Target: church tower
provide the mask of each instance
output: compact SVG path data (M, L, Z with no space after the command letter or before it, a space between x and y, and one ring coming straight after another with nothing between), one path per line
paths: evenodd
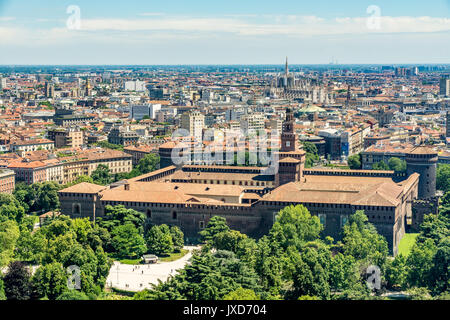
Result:
M287 77L289 73L288 61L288 57L286 56L285 71L285 76Z

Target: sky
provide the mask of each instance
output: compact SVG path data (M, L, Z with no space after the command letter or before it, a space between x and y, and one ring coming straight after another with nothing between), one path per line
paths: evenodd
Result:
M342 64L401 64L450 63L450 0L394 0L384 1L278 0L128 0L124 1L84 0L0 0L0 65L30 65L37 64L60 65L96 65L103 64L134 65L218 64L282 64L288 55L290 64L326 64L332 61Z

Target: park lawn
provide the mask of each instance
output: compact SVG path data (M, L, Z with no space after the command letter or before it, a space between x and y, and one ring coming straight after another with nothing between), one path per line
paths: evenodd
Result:
M406 233L403 237L400 242L399 247L398 253L404 255L404 256L408 256L415 242L417 237L420 234L416 233Z
M181 258L186 255L189 251L190 250L182 249L181 248L180 252L171 253L169 256L159 256L159 261L162 262L169 262L177 260Z
M132 265L136 265L140 264L142 260L141 258L136 258L138 259L125 259L119 260L120 263L125 264Z

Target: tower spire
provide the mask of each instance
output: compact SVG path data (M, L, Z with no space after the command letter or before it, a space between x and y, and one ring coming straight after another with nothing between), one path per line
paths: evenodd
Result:
M289 71L288 64L288 57L286 56L285 70L285 74L288 75Z

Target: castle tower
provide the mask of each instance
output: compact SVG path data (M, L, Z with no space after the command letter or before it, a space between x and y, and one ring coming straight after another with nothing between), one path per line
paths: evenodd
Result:
M294 131L294 116L292 111L289 107L286 111L286 118L284 122L282 127L281 142L281 147L280 151L283 152L288 152L295 151L296 149L296 137Z
M410 152L406 154L407 172L408 176L415 172L420 174L419 181L418 199L427 199L435 197L436 191L436 172L438 157L438 153L431 148L423 146L419 146L412 149Z

